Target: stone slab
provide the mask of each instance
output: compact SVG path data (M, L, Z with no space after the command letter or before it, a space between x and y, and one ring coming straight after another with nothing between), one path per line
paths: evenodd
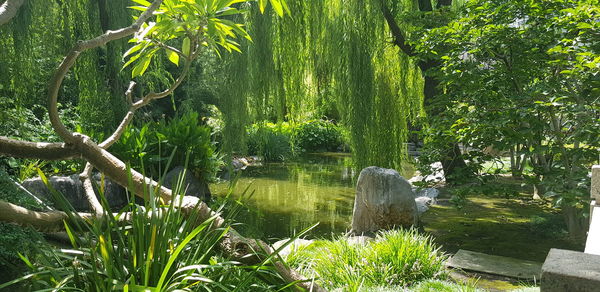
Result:
M520 279L530 280L539 279L540 277L542 264L536 262L523 260L500 256L490 255L482 253L465 250L459 250L453 257L448 260L447 265L451 267L469 271L480 272L497 275Z
M556 249L551 249L546 259L542 268L541 287L541 292L561 292L565 291L574 292L583 292L600 291L600 256L573 251Z
M600 255L600 206L596 205L593 208L593 212L591 212L590 228L589 229L585 249L585 253Z
M591 198L596 201L600 202L600 165L594 165L593 167L592 165L591 186Z

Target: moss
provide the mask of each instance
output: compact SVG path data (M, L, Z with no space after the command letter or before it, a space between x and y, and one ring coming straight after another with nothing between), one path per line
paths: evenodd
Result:
M574 250L583 250L583 243L572 241L563 231L562 217L548 202L541 200L537 201L531 200L532 194L526 189L522 189L517 181L504 181L496 181L504 188L511 186L515 194L508 198L503 195L491 193L477 192L477 187L472 187L470 192L463 200L459 209L451 203L450 198L455 192L455 188L443 189L437 205L432 206L421 218L425 231L433 235L437 243L441 244L447 252L455 252L462 249L534 261L543 262L550 248L558 248ZM547 226L549 221L557 226Z

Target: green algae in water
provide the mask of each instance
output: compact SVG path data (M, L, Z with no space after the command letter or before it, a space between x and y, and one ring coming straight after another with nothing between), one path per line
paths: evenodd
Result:
M354 204L356 172L352 170L352 160L349 154L323 154L310 156L296 162L275 163L257 167L250 167L243 172L234 193L240 194L249 184L254 195L245 201L250 210L241 214L238 219L247 235L265 239L277 239L290 237L294 234L319 222L318 226L309 233L306 237L331 239L333 234L339 235L349 229ZM421 218L424 230L434 236L434 240L446 251L452 253L462 249L515 258L542 262L550 248L558 248L580 250L582 245L567 238L553 222L563 220L558 213L547 204L531 201L529 190L519 190L519 194L509 198L484 192L475 192L468 194L463 207L459 209L449 203L449 193L443 190L438 205L432 206ZM210 186L215 194L222 196L227 193L228 183L221 183ZM404 177L410 177L412 172L404 172Z
M282 238L289 237L298 232L319 222L319 225L311 232L310 237L321 237L330 238L332 233L343 233L349 227L354 200L354 179L355 173L352 169L350 155L318 155L305 158L297 162L271 163L258 167L250 167L242 173L242 177L238 180L236 190L243 190L250 186L249 190L254 192L253 196L245 201L250 210L237 219L249 228L254 228L253 233L261 238ZM218 195L225 195L228 183L220 183L212 187ZM234 195L239 192L234 190Z

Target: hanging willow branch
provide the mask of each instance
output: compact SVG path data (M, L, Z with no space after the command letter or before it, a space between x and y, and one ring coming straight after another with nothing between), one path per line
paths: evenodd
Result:
M182 83L189 71L192 62L199 53L198 41L193 40L191 46L192 50L180 75L168 89L160 92L152 92L133 102L132 94L134 83L131 83L125 95L131 108L117 129L106 141L98 144L84 134L70 131L62 122L58 113L58 96L63 80L82 52L102 46L109 42L131 35L139 30L144 22L160 7L162 0L156 0L139 17L135 23L119 30L109 31L95 38L77 42L67 54L52 76L48 92L48 110L52 127L65 143L36 143L19 141L0 136L0 154L22 157L33 157L37 155L54 159L73 156L85 159L87 163L84 171L81 175L86 193L94 214L80 214L82 218L90 218L103 214L104 210L95 196L90 178L92 169L96 168L111 178L118 184L125 187L129 186L136 195L148 200L152 189L166 202L170 202L173 198L171 190L162 186L157 182L136 171L128 169L125 164L106 150L118 139L133 117L134 111L153 101L170 95ZM0 201L0 221L11 222L33 226L42 230L58 229L68 217L66 213L60 211L36 212L5 202ZM235 257L239 248L243 248L254 251L265 250L269 258L273 251L269 246L257 240L246 238L231 230L223 243L225 252ZM183 197L180 205L182 213L198 212L198 216L202 221L215 216L215 228L221 227L225 221L208 207L204 202L200 202L194 197ZM280 262L273 261L275 268L284 279L305 290L319 291L323 290Z

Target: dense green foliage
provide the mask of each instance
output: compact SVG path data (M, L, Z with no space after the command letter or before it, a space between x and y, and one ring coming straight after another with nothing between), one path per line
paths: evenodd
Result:
M347 238L342 237L334 241L321 240L295 249L287 258L290 264L308 275L317 277L324 288L331 289L341 288L345 291L357 291L361 288L375 287L382 285L407 287L428 279L443 278L445 274L444 267L445 256L433 243L431 238L420 234L415 230L393 230L379 233L375 239L363 245L349 242Z
M104 0L98 1L80 1L54 2L31 0L20 8L17 16L10 23L0 27L0 45L2 52L0 59L0 76L4 77L0 82L0 97L8 97L14 101L16 108L32 108L37 118L41 118L45 115L40 106L46 104L45 91L51 74L66 52L77 40L94 37L109 29L114 29L129 25L131 16L127 1L112 2ZM67 77L61 95L61 103L71 106L74 111L87 118L77 121L87 130L104 131L114 129L124 112L126 102L122 97L127 72L119 72L122 53L126 45L126 40L108 43L103 49L84 54L73 70Z
M225 123L225 149L236 152L243 152L242 139L246 125L266 120L296 122L322 118L334 120L348 130L350 144L358 168L370 165L399 168L405 159L406 150L403 143L406 139L408 123L421 114L423 80L415 65L395 47L387 43L388 31L376 1L295 1L286 1L294 16L289 18L263 17L255 8L243 19L254 41L240 43L247 54L229 56L220 73L223 77L218 80L220 85L213 89L219 99L219 106L224 115ZM414 8L412 1L403 1L408 11ZM387 153L390 157L382 157L381 153Z
M30 274L11 282L0 285L0 290L15 283L24 282L34 289L46 289L96 291L132 290L137 291L151 289L157 291L176 291L181 288L190 291L237 291L241 289L245 291L277 289L287 285L271 267L266 265L246 266L223 257L216 247L229 230L230 221L216 229L212 226L215 216L200 223L196 210L185 216L174 204L161 205L160 199L151 192L150 198L143 207L129 203L116 217L107 207L103 216L91 221L75 220L65 225L73 248L44 250L42 256L34 261L23 259L31 269ZM124 224L120 219L127 212L130 219ZM68 211L70 218L78 218L78 214L72 211ZM174 188L176 193L182 193L181 185ZM235 214L235 208L228 208L230 215Z
M267 122L255 123L248 127L247 133L248 137L247 141L248 151L249 155L259 155L268 161L281 161L287 158L305 153L317 152L338 151L344 150L345 143L342 132L342 128L330 121L322 120L310 120L305 122L293 123L288 122L272 123Z
M211 137L211 128L201 124L197 113L187 113L181 116L168 120L163 119L158 122L147 123L140 128L129 126L120 139L111 149L117 157L129 163L132 168L143 170L145 174L155 178L161 177L167 169L165 167L188 166L195 176L207 182L213 181L217 172L222 165L222 161L216 151L216 146Z
M331 151L329 152L341 151L344 143L341 129L330 121L318 120L314 120L302 123L295 127L292 138L292 143L297 152L322 152Z
M247 139L248 153L251 155L260 155L267 161L282 161L293 155L292 146L290 140L292 132L291 126L287 123L280 123L276 124L270 123L261 123L251 125L248 129L248 141Z
M505 155L511 158L510 165L513 176L521 176L528 165L531 167L532 182L545 187L545 194L554 198L556 205L567 208L575 207L587 209L589 194L588 167L598 159L600 116L599 90L600 56L600 11L597 1L556 0L539 2L527 1L490 1L481 0L468 2L459 18L442 27L424 31L424 36L415 41L423 57L437 56L442 64L433 72L442 82L444 93L437 106L446 108L446 115L429 118L437 129L449 129L445 133L475 150L471 152L471 161L478 168L482 162Z

